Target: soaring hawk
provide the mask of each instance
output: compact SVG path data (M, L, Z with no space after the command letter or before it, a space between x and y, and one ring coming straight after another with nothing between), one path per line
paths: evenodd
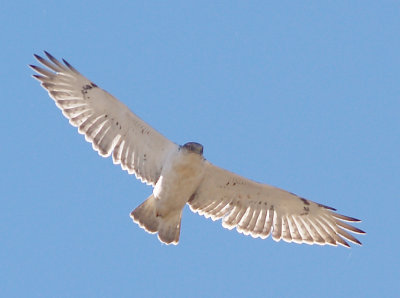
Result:
M122 169L134 174L142 181L154 187L152 194L130 214L131 218L149 233L157 233L160 241L169 244L177 244L179 240L182 211L185 205L189 205L191 210L214 220L222 219L222 226L229 229L236 228L238 232L255 237L267 238L270 234L275 241L283 240L289 242L325 245L341 245L349 247L347 240L361 245L361 242L346 231L361 234L365 232L345 222L360 222L356 219L336 213L334 208L319 204L278 188L268 185L255 182L213 165L203 157L203 146L193 141L180 146L166 138L129 110L125 105L82 75L64 59L62 63L46 52L47 60L35 54L35 58L46 68L30 65L38 74L34 75L72 125L78 127L78 130L101 156L107 157L111 155L115 164L121 164Z

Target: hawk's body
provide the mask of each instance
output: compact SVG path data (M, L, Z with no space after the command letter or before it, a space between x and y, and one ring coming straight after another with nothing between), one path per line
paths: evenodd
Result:
M202 155L197 152L192 150L190 146L185 145L172 152L167 160L159 178L154 188L153 193L145 202L131 213L132 219L149 232L153 233L158 231L158 235L161 241L168 243L173 243L177 244L179 240L179 233L181 216L183 208L201 183L204 176L205 161Z
M112 156L114 163L120 163L123 168L154 188L152 195L131 213L133 220L150 233L157 233L161 242L177 244L179 239L181 216L184 207L187 203L193 211L216 220L223 218L223 226L229 229L236 228L239 232L257 237L266 238L271 234L273 239L299 243L340 245L349 246L345 239L361 244L355 237L344 230L361 234L365 233L343 221L356 222L360 220L335 213L335 209L316 203L275 187L255 182L215 166L204 159L202 145L191 142L180 147L163 136L134 114L121 102L83 76L64 60L64 65L46 52L49 61L35 55L38 60L52 71L35 66L30 66L41 75L34 75L42 84L68 119L102 156Z

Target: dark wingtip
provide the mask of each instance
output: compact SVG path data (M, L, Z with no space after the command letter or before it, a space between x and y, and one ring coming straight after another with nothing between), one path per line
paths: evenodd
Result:
M34 57L41 63L45 65L46 61L44 58L39 55L35 54L34 53Z
M353 217L348 217L347 215L348 221L355 222L361 222L361 220Z
M337 211L337 209L326 205L320 204L317 205L326 209L332 210L333 211Z
M338 243L347 248L351 248L351 246L349 245L347 241L345 241L342 237L342 241L340 242L338 242Z
M355 238L351 240L352 242L358 245L362 246L362 243L356 238Z
M38 71L38 69L42 69L41 68L35 65L29 65L29 67L36 71Z
M46 56L50 58L50 57L54 58L50 53L45 50L44 49L44 54L45 52Z
M41 55L34 54L34 56L39 62L43 60L45 59L40 56Z
M75 70L75 68L67 61L63 58L62 60L65 65L72 70Z
M343 221L352 222L360 222L362 221L356 218L347 216L337 213L333 212L329 212L329 214L333 216L335 218L339 219Z
M46 51L45 51L44 52L49 59L55 64L59 66L59 63L57 59L52 55L48 52Z
M40 75L33 74L32 77L41 82L43 82L43 79L44 77Z

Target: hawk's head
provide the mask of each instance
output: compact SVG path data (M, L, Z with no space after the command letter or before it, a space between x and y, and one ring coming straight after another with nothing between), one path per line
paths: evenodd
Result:
M194 142L188 142L181 147L184 148L190 152L196 153L202 155L203 153L203 146L201 144Z

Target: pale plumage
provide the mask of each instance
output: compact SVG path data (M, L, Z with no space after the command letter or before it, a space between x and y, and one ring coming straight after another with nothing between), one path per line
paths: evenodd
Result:
M48 60L36 55L37 60L50 70L30 65L40 75L33 75L49 93L63 113L93 147L101 155L106 157L112 155L114 162L146 183L154 186L153 194L130 214L133 220L150 233L157 233L161 242L177 244L179 239L181 216L184 205L189 204L191 210L214 220L222 219L223 227L230 229L236 228L242 234L265 238L271 235L274 240L310 244L349 246L346 240L361 244L357 239L346 231L361 234L365 232L346 223L360 220L335 213L335 209L310 201L278 188L255 182L215 166L203 158L203 146L193 142L180 146L167 139L134 114L121 102L83 76L67 62L61 63L45 51Z
M101 89L82 75L64 60L65 66L48 53L46 54L50 61L44 59L37 55L34 56L44 65L54 72L32 65L30 66L41 75L34 75L35 78L42 82L42 86L46 89L72 125L78 127L79 133L84 134L87 141L92 143L94 150L98 151L101 156L108 157L111 153L115 164L121 164L122 168L130 173L135 173L137 177L148 184L155 185L157 181L168 153L179 147L149 126L133 113L123 104L106 91Z

